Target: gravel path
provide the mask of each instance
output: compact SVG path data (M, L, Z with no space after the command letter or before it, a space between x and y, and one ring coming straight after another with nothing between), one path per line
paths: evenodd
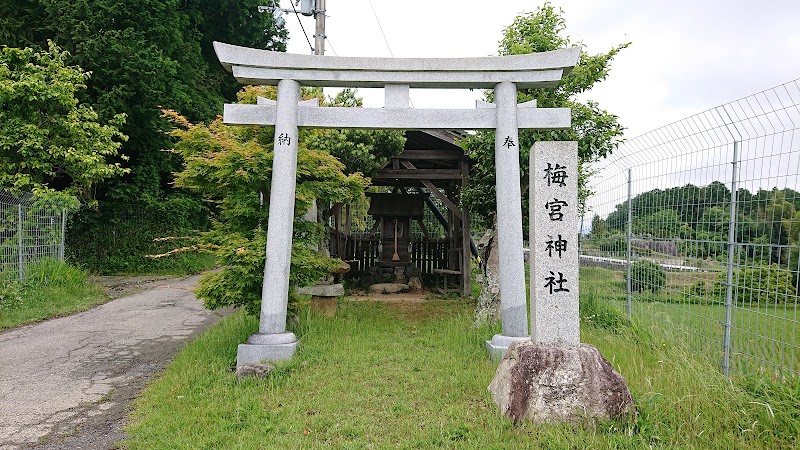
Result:
M130 402L153 376L162 370L184 344L231 311L206 311L191 291L198 278L194 277L150 281L136 285L140 292L117 299L88 311L0 333L0 450L21 449L106 449L125 437L122 430Z

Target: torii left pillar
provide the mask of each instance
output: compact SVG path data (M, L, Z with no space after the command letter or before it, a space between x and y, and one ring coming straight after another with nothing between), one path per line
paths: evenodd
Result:
M297 81L283 79L278 84L277 111L275 129L273 169L271 182L265 265L259 331L248 338L247 342L238 346L237 357L237 367L268 361L288 360L293 356L298 346L298 342L294 333L286 331L286 326L294 214L298 147L298 126L297 113L300 96L300 85Z

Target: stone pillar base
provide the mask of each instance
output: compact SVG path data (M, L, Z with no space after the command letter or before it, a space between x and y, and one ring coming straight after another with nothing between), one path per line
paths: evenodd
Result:
M492 339L486 341L486 348L491 359L496 362L502 360L507 350L512 343L519 342L530 342L530 336L520 337L513 337L500 334L495 334Z
M299 345L296 336L292 333L288 332L286 333L264 334L254 334L249 337L247 342L239 345L237 353L237 368L248 365L279 361L291 359Z
M516 422L524 419L539 423L593 423L597 420L634 420L637 414L632 397L624 380L602 356L596 348L587 344L569 347L538 345L528 342L512 344L498 368L489 388L493 399L502 414Z

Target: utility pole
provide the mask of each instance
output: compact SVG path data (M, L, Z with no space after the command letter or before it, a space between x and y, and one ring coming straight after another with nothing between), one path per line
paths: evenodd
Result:
M315 35L314 33L315 42L314 55L324 55L325 49L325 22L326 0L315 0L314 14L316 22Z
M325 24L326 0L314 0L313 12L316 22L314 38L315 40L314 55L324 55L325 47ZM304 218L310 222L322 223L320 213L316 199L312 203ZM321 245L314 245L318 251L322 248L326 248L326 243L324 237ZM336 256L342 258L342 254ZM337 234L336 240L339 239Z

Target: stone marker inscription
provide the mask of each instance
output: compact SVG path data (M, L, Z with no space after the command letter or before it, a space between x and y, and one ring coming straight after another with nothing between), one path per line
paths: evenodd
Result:
M531 269L531 339L534 344L576 346L580 344L578 302L578 253L577 249L578 207L577 193L578 189L577 142L536 142L530 154L530 165L531 169L530 216L531 231L530 242L532 258Z

